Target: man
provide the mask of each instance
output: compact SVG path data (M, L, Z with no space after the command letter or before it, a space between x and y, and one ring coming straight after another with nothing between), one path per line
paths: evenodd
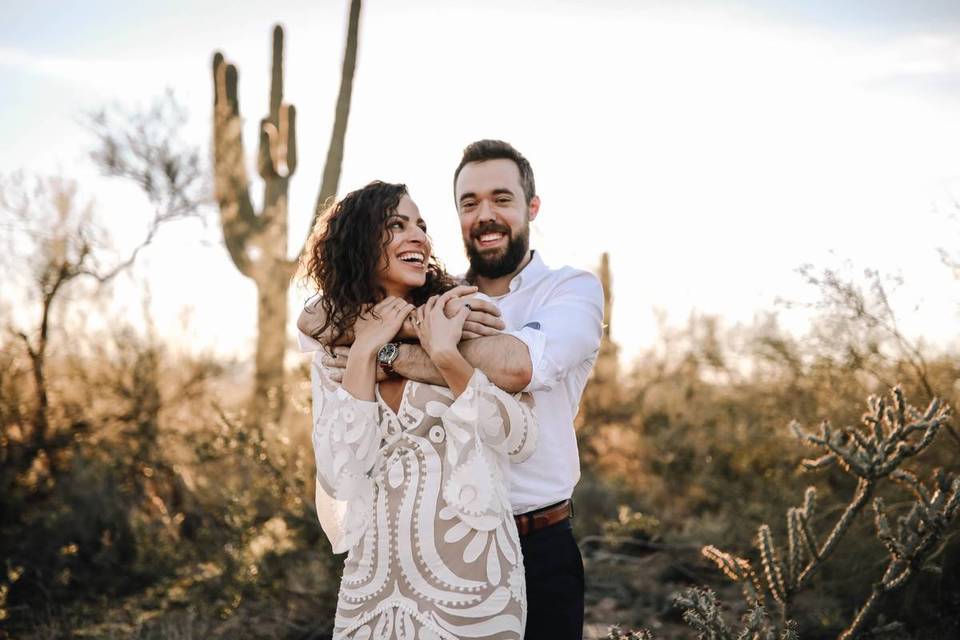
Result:
M597 356L602 335L603 293L598 279L590 273L567 267L551 270L529 246L529 225L539 214L540 204L530 163L507 142L483 139L468 146L454 175L454 194L470 268L466 279L497 304L508 331L462 342L463 356L504 390L532 392L540 425L537 449L527 461L511 466L511 498L524 556L528 602L527 639L582 639L584 604L584 580L582 558L572 534L570 497L581 474L573 423L587 379ZM443 380L419 345L405 343L385 346L387 367L403 378L443 385ZM325 359L327 366L345 367L350 349L338 346L336 356ZM298 324L304 333L314 334L317 316L305 310Z

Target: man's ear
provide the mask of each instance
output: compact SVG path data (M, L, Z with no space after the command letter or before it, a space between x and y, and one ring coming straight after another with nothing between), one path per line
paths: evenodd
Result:
M536 217L538 213L540 206L540 199L538 196L534 196L530 201L528 205L528 220L533 221Z

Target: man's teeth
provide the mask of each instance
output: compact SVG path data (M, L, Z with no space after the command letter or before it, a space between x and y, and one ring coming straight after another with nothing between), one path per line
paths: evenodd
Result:
M413 252L406 252L398 256L398 259L402 261L412 263L423 264L424 260L424 255L419 253Z
M483 234L478 238L482 242L488 242L500 239L504 234L498 232L496 233L491 233Z

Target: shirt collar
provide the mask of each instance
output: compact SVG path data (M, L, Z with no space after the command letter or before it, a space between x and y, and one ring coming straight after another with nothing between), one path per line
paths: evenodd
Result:
M514 292L520 288L534 283L546 274L548 270L539 253L531 249L531 258L525 267L510 281L509 288L509 292Z

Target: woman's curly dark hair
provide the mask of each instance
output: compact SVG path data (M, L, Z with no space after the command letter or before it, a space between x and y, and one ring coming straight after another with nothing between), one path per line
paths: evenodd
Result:
M301 259L304 278L322 293L321 305L325 315L324 324L317 335L323 334L333 328L330 344L338 342L352 327L365 305L378 302L386 296L385 290L377 284L377 274L384 248L391 242L392 234L386 225L388 217L396 211L402 197L408 194L406 185L373 181L364 187L349 193L325 212L319 219ZM432 255L428 264L425 284L412 292L412 304L421 305L431 296L448 290L457 284Z

